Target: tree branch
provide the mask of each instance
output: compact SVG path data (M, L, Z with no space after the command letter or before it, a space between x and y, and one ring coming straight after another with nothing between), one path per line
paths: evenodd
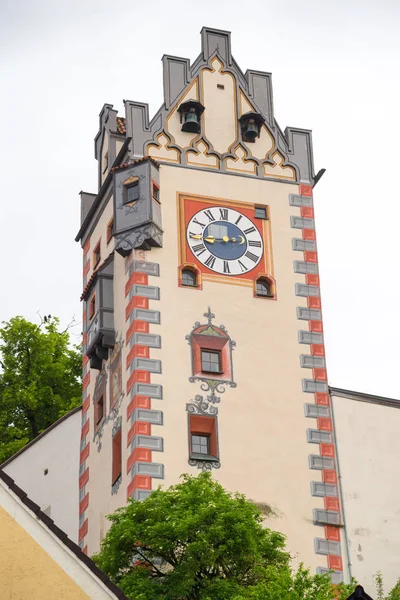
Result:
M145 555L140 552L139 548L136 549L136 550L143 559L146 562L154 569L159 576L165 577L165 574L157 568L153 562L148 559Z

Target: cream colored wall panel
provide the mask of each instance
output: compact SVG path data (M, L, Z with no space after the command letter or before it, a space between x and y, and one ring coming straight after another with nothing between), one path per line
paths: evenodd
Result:
M229 147L237 140L238 124L236 110L236 83L233 75L226 73L222 73L223 65L220 60L215 57L211 64L213 70L204 69L202 72L202 83L203 103L205 110L203 114L204 132L207 138L212 144L215 150L221 153L229 152ZM218 85L223 86L223 89L217 88Z
M299 256L292 249L291 239L297 235L290 225L290 215L299 213L299 208L289 206L288 195L297 191L295 186L184 169L177 170L161 166L161 187L163 195L163 227L167 232L164 247L148 253L150 260L160 263L160 278L161 296L158 307L161 312L161 324L152 330L162 335L162 348L151 355L162 360L163 402L158 402L164 413L163 435L164 441L165 486L176 483L183 472L197 474L197 469L188 465L188 436L186 404L201 392L199 383L189 383L191 372L191 357L190 348L185 338L196 321L206 322L204 315L209 305L216 317L213 323L225 325L236 346L233 352L233 374L238 388L228 388L221 398L219 409L219 437L221 468L212 472L228 489L241 491L255 501L270 504L275 508L278 516L268 521L269 525L287 534L289 549L311 567L325 565L324 558L314 553L313 538L319 534L312 522L312 508L323 508L323 499L310 496L310 480L320 480L320 473L309 470L308 456L312 449L306 440L306 429L312 424L304 418L304 402L308 399L302 391L301 380L305 375L300 366L298 332L302 325L297 319L296 306L307 306L306 299L294 296L295 283L303 280L293 270L293 260ZM230 200L270 205L274 269L277 286L278 302L254 298L251 288L205 281L201 292L177 286L177 268L178 262L177 191Z
M147 148L147 155L159 160L174 162L179 162L180 158L180 154L178 150L168 147L170 141L164 133L162 133L157 136L157 144L149 144Z
M257 164L250 160L246 160L246 152L244 148L240 145L235 148L234 153L237 159L227 158L225 159L226 169L229 171L235 171L239 172L246 173L256 174L257 170Z
M189 165L202 166L213 168L218 168L219 164L219 159L215 156L211 155L207 155L208 149L207 143L206 145L204 141L200 141L196 144L197 152L193 151L189 151L187 154L187 162Z
M291 166L283 167L284 157L277 151L271 156L274 161L274 165L265 164L264 167L265 176L283 179L296 180L296 175L295 171Z

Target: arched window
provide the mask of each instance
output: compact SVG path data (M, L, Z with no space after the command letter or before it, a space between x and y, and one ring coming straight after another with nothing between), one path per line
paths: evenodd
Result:
M181 281L183 286L190 286L195 287L198 285L197 280L197 275L195 271L191 269L185 268L183 268L181 274Z
M265 278L258 278L256 282L256 294L257 296L268 297L272 296L271 289L271 285L269 281Z

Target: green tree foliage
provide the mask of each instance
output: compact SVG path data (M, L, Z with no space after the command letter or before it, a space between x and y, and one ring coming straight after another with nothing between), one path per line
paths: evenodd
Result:
M259 509L242 495L229 493L206 472L197 477L183 476L183 482L168 489L154 491L150 497L141 502L130 500L129 504L108 517L112 524L102 544L100 553L93 559L124 591L131 600L151 600L159 598L171 600L344 600L355 586L337 586L334 596L329 576L313 575L301 566L296 572L290 568L290 555L286 552L284 536L263 526L263 517Z
M70 338L68 330L60 331L58 318L45 317L40 325L34 324L19 316L2 323L0 334L0 463L16 452L63 415L79 404L81 395L81 365L82 355L77 349L70 346Z

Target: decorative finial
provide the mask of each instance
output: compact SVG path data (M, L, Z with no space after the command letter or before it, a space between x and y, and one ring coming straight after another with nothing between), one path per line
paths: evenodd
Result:
M208 325L211 326L212 324L212 319L216 318L215 317L215 314L212 313L210 307L208 307L208 310L206 314L205 312L203 316L207 318L208 320Z

